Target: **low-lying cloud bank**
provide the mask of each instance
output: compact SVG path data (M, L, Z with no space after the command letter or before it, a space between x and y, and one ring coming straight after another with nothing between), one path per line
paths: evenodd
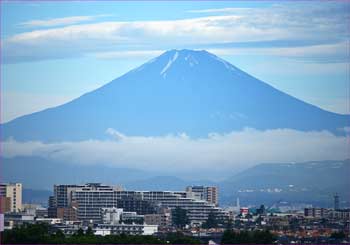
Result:
M248 128L241 131L224 134L211 134L206 138L195 139L191 138L184 133L158 137L127 136L113 129L107 129L106 133L112 137L108 140L89 140L78 142L45 143L38 141L19 142L14 139L3 142L2 148L4 157L27 156L38 156L61 161L73 162L79 164L107 164L112 166L164 171L204 171L218 168L230 170L249 166L263 162L295 162L332 159L337 160L350 158L349 146L350 136L336 136L327 131L315 132L303 132L290 129L280 129L261 131Z

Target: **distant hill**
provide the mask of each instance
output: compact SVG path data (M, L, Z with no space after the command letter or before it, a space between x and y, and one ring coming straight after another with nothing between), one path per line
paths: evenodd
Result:
M274 200L281 199L291 201L317 203L324 205L332 205L332 195L337 191L350 206L350 180L349 176L350 172L350 159L342 161L323 161L299 163L280 163L260 164L239 173L220 183L222 193L222 197L225 202L232 200L239 197L246 202L258 201L263 202L270 202Z
M210 133L226 133L248 127L261 130L286 128L304 131L316 131L327 130L336 134L342 134L340 129L350 125L350 115L343 115L329 112L295 98L278 90L246 73L229 63L212 54L205 51L181 50L171 50L116 79L107 84L68 103L15 119L1 126L3 140L13 136L18 141L37 140L46 142L73 141L108 138L105 132L109 128L113 128L127 135L154 136L185 132L191 137L206 137Z
M172 176L157 176L143 180L136 180L125 184L125 187L129 189L144 190L161 190L178 191L185 190L186 187L192 185L218 185L215 182L207 180L185 180L181 178Z
M39 157L15 157L13 158L2 158L1 161L2 175L3 181L17 181L22 182L25 188L40 190L52 190L53 184L66 184L73 183L101 182L114 185L123 184L130 181L147 179L150 176L148 172L133 169L109 167L105 164L93 165L83 165L73 164L69 162L54 161Z
M46 200L44 195L48 196L54 184L74 184L90 182L100 182L108 184L120 185L129 190L184 190L187 185L215 185L220 187L220 204L233 205L238 196L243 204L259 204L264 203L268 205L280 200L298 203L309 203L324 206L331 206L333 193L338 192L344 205L350 205L350 181L349 177L350 169L350 160L338 161L323 161L299 163L270 163L260 164L234 175L224 181L213 182L215 181L192 179L184 179L180 176L158 176L151 173L134 169L122 169L99 165L76 165L68 163L55 162L36 157L26 157L22 158L2 159L3 181L17 181L22 182L26 190L25 198L27 201Z
M48 205L48 197L52 195L53 195L53 191L45 190L36 190L28 189L24 188L22 191L22 202L25 203L41 204L44 207Z
M115 185L122 185L125 189L148 190L184 190L187 185L196 184L216 184L208 180L187 180L174 176L161 176L157 173L124 168L109 167L104 164L92 165L79 165L71 163L50 160L39 157L16 157L14 158L2 158L3 181L13 182L17 181L22 183L26 189L43 190L52 190L54 184L77 184L91 182L98 182Z

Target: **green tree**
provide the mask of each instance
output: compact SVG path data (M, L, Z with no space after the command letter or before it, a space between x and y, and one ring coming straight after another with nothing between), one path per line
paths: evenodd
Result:
M172 220L174 225L178 228L184 228L188 223L189 225L189 218L188 220L187 210L185 209L179 208L181 207L176 207L172 212Z
M233 228L234 225L232 219L228 219L225 224L227 230L228 228L229 230Z
M48 243L55 243L60 244L64 243L65 239L65 236L63 232L59 229L54 233L52 234L51 235Z
M88 228L85 233L85 235L90 236L94 235L94 233L91 227L88 227Z
M49 228L48 224L42 223L38 224L26 224L19 227L16 227L11 230L8 230L3 233L3 239L4 243L12 243L16 244L23 243L23 244L27 243L38 243L38 241L42 241L43 243L47 243L49 240Z
M84 232L82 228L79 228L77 232L74 234L77 236L84 236Z
M187 236L180 232L175 232L177 233L171 233L167 234L166 239L167 242L169 242L169 244L200 244L201 242L197 239Z
M236 232L228 230L226 230L223 235L221 242L223 244L272 244L276 239L276 238L273 234L268 231L246 231Z
M218 227L218 221L217 221L215 213L211 212L210 212L208 216L208 218L205 223L203 223L202 227L207 229L214 228Z
M345 233L341 231L342 232L333 232L330 237L334 239L345 239L346 237Z

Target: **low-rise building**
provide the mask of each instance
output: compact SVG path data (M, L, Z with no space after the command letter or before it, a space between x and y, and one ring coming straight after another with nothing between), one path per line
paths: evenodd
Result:
M115 208L102 208L101 213L101 219L103 224L109 224L113 225L120 224L121 222L121 216L123 212L123 209Z
M156 225L160 228L166 228L171 227L172 224L171 211L170 209L166 209L169 211L165 211L157 214L152 214L144 215L144 220L145 224L150 225Z
M345 220L349 221L350 219L350 209L336 209L338 210L333 210L329 211L328 217L332 219L339 220Z
M144 222L144 215L139 215L135 212L126 212L122 209L116 208L102 208L101 213L101 219L103 224L108 224L113 225L125 223L130 224L136 223L139 224L143 224Z
M4 196L0 196L0 213L2 214L6 213L11 212L11 198L9 197Z
M31 214L27 214L23 212L14 212L10 213L6 213L4 216L5 229L11 229L14 227L22 225L25 223L35 223L35 216Z
M24 213L33 215L37 218L48 218L48 209L41 206L37 204L23 204L22 207Z
M329 211L330 211L329 209L321 208L305 208L304 211L304 216L307 217L319 218L328 217Z
M140 224L144 223L144 215L140 215L135 212L125 212L123 211L121 215L122 224L123 223L129 223L127 224L134 223Z
M117 235L121 234L134 235L152 235L158 231L158 226L154 225L136 224L119 224L115 225L105 224L99 224L95 227L94 231L94 235L103 235L101 236L109 235Z
M59 218L38 218L34 220L38 223L47 223L51 225L60 224L64 221L63 220Z

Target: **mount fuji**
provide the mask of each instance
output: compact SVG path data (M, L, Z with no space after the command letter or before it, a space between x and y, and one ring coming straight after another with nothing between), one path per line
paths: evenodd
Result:
M317 131L326 130L336 134L342 134L341 129L350 125L350 115L343 115L329 112L300 100L280 91L248 74L222 59L206 51L180 50L170 50L105 85L74 100L65 104L28 115L23 116L1 125L3 141L11 137L17 140L23 141L30 140L39 140L44 142L73 141L108 138L107 129L112 128L127 135L157 136L180 133L184 132L192 138L206 137L211 133L226 133L247 127L262 130L284 128L306 131Z

